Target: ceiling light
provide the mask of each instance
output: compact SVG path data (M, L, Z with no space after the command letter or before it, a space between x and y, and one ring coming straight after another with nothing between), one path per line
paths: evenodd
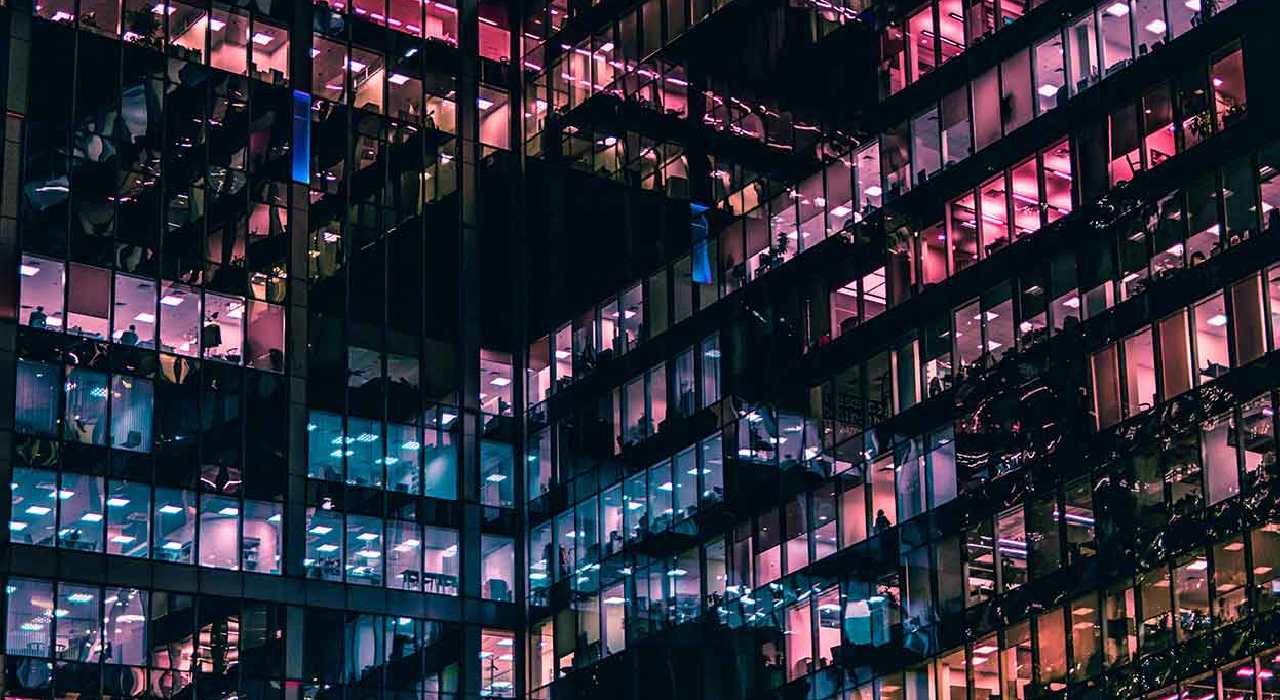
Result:
M1039 87L1037 91L1041 96L1048 97L1053 97L1059 92L1060 88L1050 84L1044 84Z
M406 76L401 74L396 73L392 73L388 78L389 82L394 85L401 85L407 82L410 79Z
M882 194L882 190L879 186L873 185L866 188L864 192L866 196L871 197L877 197Z
M482 110L486 110L493 106L494 103L482 97L477 99L477 103L478 107Z
M316 525L309 530L312 534L321 535L321 536L326 535L332 532L332 528L327 526L320 525Z
M151 324L155 322L155 315L151 313L147 312L141 312L134 317L134 320L144 323Z
M37 266L26 264L22 264L20 267L20 275L29 277L36 275L41 270Z
M114 497L108 499L106 503L110 507L122 507L128 505L131 501L129 499Z
M491 474L487 477L487 481L495 483L501 482L507 479L507 475L496 473Z
M333 544L324 544L317 547L317 551L323 553L327 553L335 551L338 549L338 546Z
M1148 32L1159 35L1164 35L1167 29L1166 23L1160 19L1154 19L1144 27Z
M28 514L38 516L48 515L52 510L51 508L43 506L30 506L24 511Z
M153 13L158 14L172 14L176 9L175 7L166 5L162 3L159 3L152 8Z
M10 521L10 527L12 531L20 531L25 530L28 526L27 522L19 521Z
M175 514L181 512L182 509L179 506L168 504L159 508L159 512L163 514Z
M1106 9L1106 12L1116 17L1123 17L1130 13L1130 8L1126 2L1115 2Z
M225 26L225 22L221 20L217 19L210 19L210 27L212 31L221 31Z
M1201 11L1202 7L1201 4L1201 0L1187 0L1184 4L1187 8L1197 12Z
M556 358L562 360L567 359L571 356L570 352L563 350L558 350L554 352Z
M275 38L271 35L259 32L253 35L252 39L253 43L263 46L270 44Z
M177 306L183 303L184 300L181 296L173 295L163 297L159 302L163 305L172 306Z
M239 510L235 507L225 507L218 511L219 514L225 516L236 516L239 514Z
M1207 323L1212 326L1219 327L1226 325L1227 321L1227 317L1222 314L1217 314L1207 320Z

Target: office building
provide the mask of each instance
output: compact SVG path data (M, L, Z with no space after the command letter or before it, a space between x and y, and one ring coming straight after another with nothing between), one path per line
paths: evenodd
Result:
M593 700L1276 700L1280 694L1280 492L1275 409L1280 378L1280 4L1270 0L25 0L0 0L0 97L5 104L0 186L0 455L10 480L0 528L6 699Z

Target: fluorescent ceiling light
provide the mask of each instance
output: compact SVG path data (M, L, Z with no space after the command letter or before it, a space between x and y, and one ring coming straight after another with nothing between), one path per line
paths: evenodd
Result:
M1212 326L1219 327L1226 325L1227 321L1227 317L1222 314L1217 314L1207 320L1207 323Z
M259 32L253 35L252 39L253 43L263 46L270 44L275 38L271 35Z
M392 73L388 78L389 82L394 85L401 85L407 82L410 79L406 76L401 74L396 73Z
M1059 92L1060 88L1056 86L1048 84L1044 84L1039 87L1037 91L1041 96L1048 97L1053 97Z
M1115 2L1106 9L1106 12L1116 17L1123 17L1129 14L1130 10L1129 5L1125 2Z
M1167 27L1166 23L1162 20L1157 18L1153 20L1145 26L1146 31L1159 35L1163 35L1166 33Z
M20 267L20 274L23 276L34 276L40 272L40 268L34 265L22 264Z
M871 197L877 197L882 194L882 190L879 186L873 185L869 187L863 192L868 196Z
M221 31L225 26L225 22L221 20L215 19L210 19L210 27L212 31Z

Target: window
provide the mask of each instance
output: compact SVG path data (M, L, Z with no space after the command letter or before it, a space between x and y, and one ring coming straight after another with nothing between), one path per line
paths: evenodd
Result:
M151 551L150 536L150 485L143 483L136 483L110 480L107 485L106 502L106 553L136 557L147 557Z
M702 379L702 405L706 407L720 400L721 396L720 373L721 347L718 335L714 335L702 341L701 345Z
M1067 81L1071 94L1074 95L1086 89L1099 79L1099 64L1096 28L1092 11L1073 21L1066 29L1067 50L1065 56L1067 64Z
M10 656L48 658L53 650L52 637L54 613L53 584L49 582L13 578L8 581L9 593L6 597L7 605L7 631L6 650Z
M1101 430L1117 423L1121 418L1119 384L1119 370L1116 347L1113 343L1092 354L1092 367L1094 410L1097 422L1097 427Z
M515 566L514 557L514 543L512 538L486 534L481 534L481 570L482 594L484 598L508 602L512 602Z
M196 515L196 496L195 492L156 486L154 510L152 514L154 526L151 555L155 559L189 564L194 562Z
M1223 297L1220 292L1196 304L1194 309L1196 354L1199 383L1210 381L1225 373L1231 365L1228 352L1227 335L1229 319L1227 315Z
M1130 22L1132 18L1130 0L1108 0L1100 5L1099 15L1104 75L1110 75L1116 71L1128 66L1133 61L1133 48L1130 30Z
M202 496L200 504L200 531L199 535L200 549L200 566L236 570L240 569L240 509L238 501L227 498Z
M1213 87L1214 103L1219 129L1230 126L1243 117L1246 111L1246 98L1242 50L1236 50L1215 61L1212 67L1211 82Z
M307 512L306 557L303 562L308 578L316 578L333 581L341 581L343 576L342 544L343 540L343 519L341 514L330 510L311 507Z
M1191 388L1191 366L1189 352L1189 342L1186 311L1180 311L1158 322L1162 369L1162 397L1167 400Z
M1156 385L1152 337L1151 329L1146 329L1129 337L1124 340L1124 359L1127 403L1126 416L1130 417L1151 409L1156 401Z
M1036 44L1034 48L1034 67L1036 84L1035 97L1037 114L1041 114L1058 106L1064 97L1063 92L1066 82L1064 62L1065 57L1061 33L1056 32Z
M973 141L967 90L963 86L944 95L941 104L941 131L942 163L945 168L973 155Z
M996 69L992 68L979 76L971 82L974 129L974 150L979 151L1001 138L1001 113L1003 109L1003 102L999 93L999 77Z
M381 586L383 582L382 568L383 524L378 517L348 514L346 518L345 565L347 583Z
M914 166L913 173L917 183L923 182L934 175L942 166L942 149L938 110L934 107L918 115L911 120L913 159Z
M1001 119L1004 125L1004 133L1009 133L1026 124L1034 117L1036 104L1033 97L1030 52L1024 49L1004 61L1000 66L1002 92L1000 105Z

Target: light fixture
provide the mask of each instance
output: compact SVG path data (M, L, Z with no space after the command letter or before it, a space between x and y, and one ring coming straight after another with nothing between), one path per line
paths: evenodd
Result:
M339 546L332 544L324 544L317 547L317 551L323 553L329 553L337 550Z
M1167 27L1166 23L1162 20L1157 18L1153 20L1144 27L1148 32L1159 35L1163 35L1166 33Z
M609 147L616 145L617 141L616 137L612 136L607 136L603 141L604 146Z
M160 513L165 514L174 514L179 513L183 510L178 506L169 504L163 506L158 509Z
M362 541L371 541L377 539L380 535L370 532L362 533L356 537Z
M614 43L610 41L605 43L600 46L599 50L603 52L611 52L614 48Z
M869 197L878 197L882 194L882 190L879 186L873 185L864 190L865 195Z
M235 516L239 515L239 511L237 507L225 507L218 511L219 514L225 516Z
M155 315L151 313L147 312L141 312L135 316L133 320L143 323L151 324L155 322Z
M326 535L332 532L332 528L327 526L320 525L316 525L309 530L312 534L320 535L321 536Z
M136 537L125 535L118 535L113 537L111 541L117 544L129 544L135 541Z
M276 38L273 36L262 32L258 32L253 35L252 39L253 43L263 46L270 44Z
M1201 0L1187 0L1184 4L1187 8L1197 12L1201 11L1202 7Z
M1115 2L1106 9L1106 12L1116 17L1123 17L1129 14L1130 10L1129 5L1125 2Z
M25 513L36 516L43 516L49 514L52 510L51 508L43 506L33 505L26 508Z
M494 103L482 97L477 99L477 104L480 110L486 110L493 106Z
M838 218L842 218L848 215L852 211L849 207L841 205L836 207L831 210L832 215Z
M161 3L157 3L152 9L153 13L158 14L163 14L168 15L173 13L176 9L175 7Z
M1060 88L1050 84L1044 84L1039 87L1037 91L1041 96L1048 97L1053 97L1059 92Z
M507 475L496 473L491 474L487 477L487 481L495 483L501 482L507 479Z
M497 377L489 381L491 385L499 387L503 387L507 386L511 384L511 380L505 377Z
M177 306L183 303L184 299L183 297L175 295L172 295L161 298L160 303L167 306Z
M571 355L571 353L567 351L563 350L556 350L555 353L555 357L560 360L568 359Z
M130 502L130 500L124 498L115 497L107 499L106 504L110 507L122 507L128 505Z
M1226 325L1228 318L1222 314L1217 314L1208 319L1207 322L1210 326L1219 327Z
M36 266L27 264L22 264L20 267L20 274L27 277L34 276L40 272L40 268Z
M25 530L28 526L27 522L21 521L10 521L10 527L11 531L21 531Z
M215 18L210 20L210 27L212 31L221 31L225 26L225 22L221 20Z
M410 79L406 76L401 74L396 73L392 73L388 78L389 82L394 85L403 85Z
M403 542L402 545L409 548L415 548L420 546L420 541L416 539L408 539Z
M169 540L162 545L162 549L171 550L177 550L182 548L184 546L182 544L176 541Z

